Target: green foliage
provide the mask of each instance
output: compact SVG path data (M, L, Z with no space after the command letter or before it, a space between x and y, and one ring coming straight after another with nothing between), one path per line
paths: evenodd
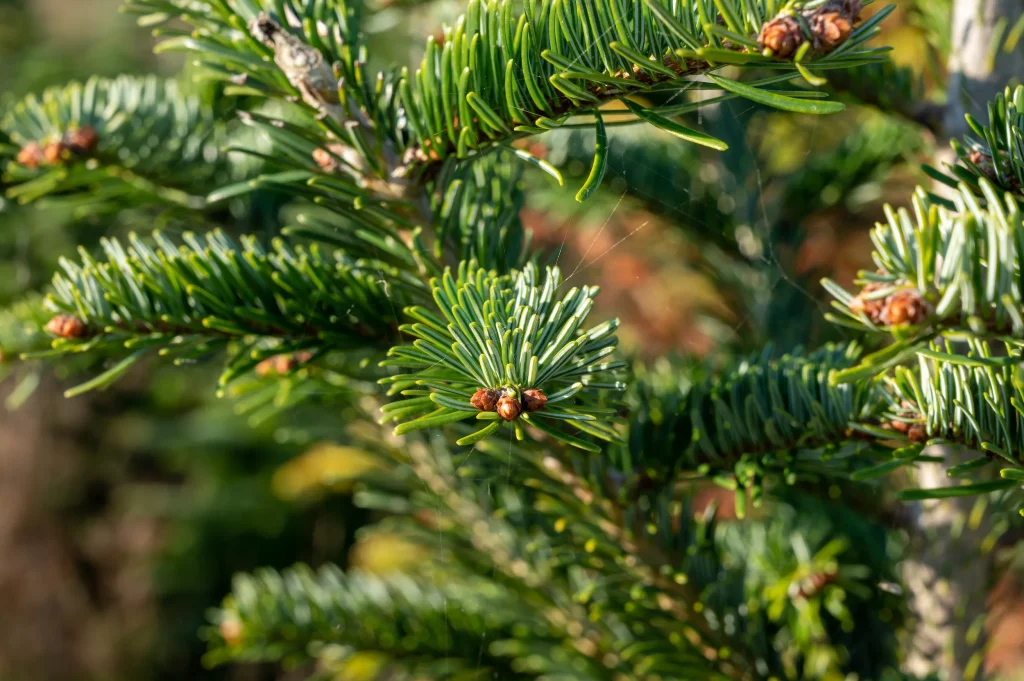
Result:
M821 455L802 455L800 450L840 444L850 423L869 419L875 404L872 385L836 386L829 384L830 372L848 367L860 354L859 346L826 346L807 356L787 355L775 361L767 350L763 355L738 364L734 369L712 378L694 391L689 406L690 427L693 431L693 444L681 467L698 468L702 465L722 470L735 468L738 481L744 486L758 484L762 469L781 469L790 475L797 475L800 459L821 460ZM755 454L755 462L745 459L748 453ZM760 449L768 449L769 453L762 455Z
M163 28L161 49L194 52L215 79L231 83L225 91L248 95L293 98L304 102L297 127L275 123L277 132L262 124L269 134L285 139L286 158L298 168L311 168L310 154L319 147L329 153L346 189L334 187L354 200L406 199L422 185L430 190L436 165L450 158L473 158L525 136L559 127L578 115L591 125L601 102L662 90L722 90L725 94L707 102L742 97L787 110L828 114L842 105L813 103L816 93L772 93L767 86L793 78L801 66L763 56L756 41L745 38L780 9L773 0L737 2L634 3L631 8L602 3L590 9L568 3L529 3L521 15L514 14L514 2L473 3L440 44L430 39L421 66L415 73L391 68L374 76L368 71L365 47L351 10L343 1L294 3L274 0L232 4L211 1L139 0L127 5L149 25L181 14L196 26L191 34ZM886 59L881 49L864 47L888 11L884 10L855 30L838 50L812 60L816 69L839 69ZM747 85L714 75L709 83L699 76L724 64L779 69L781 74ZM633 114L657 125L681 128L664 117L698 108L697 102L656 109L635 106ZM273 179L314 186L325 181L298 172ZM514 154L557 175L546 163L519 149ZM443 184L432 191L446 193Z
M472 652L483 657L482 667L495 658L508 658L513 670L530 678L553 675L568 679L610 678L615 672L646 679L670 673L712 674L706 654L715 657L722 638L701 616L686 610L700 596L689 583L706 584L715 581L712 517L694 518L689 506L665 497L646 509L631 507L624 523L613 502L577 471L577 465L529 448L480 442L473 457L450 455L442 438L428 443L409 439L389 445L379 440L371 445L389 467L382 475L367 476L356 502L400 514L384 527L426 547L438 547L444 568L423 564L408 571L418 584L403 589L402 611L380 620L380 609L393 601L385 589L375 589L376 597L348 595L344 582L334 581L326 591L308 580L293 579L287 587L255 583L254 593L244 595L248 613L238 619L255 622L256 643L263 632L296 631L286 650L307 642L307 630L329 643L351 643L351 635L373 636L398 629L411 632L401 661L404 668L436 653L438 645L473 645ZM489 608L473 609L445 621L443 600L432 594L472 589ZM446 636L445 630L475 618L476 636ZM317 626L323 620L366 622L358 631ZM477 480L505 480L505 486L481 495ZM237 591L218 620L230 619L240 605ZM624 547L639 559L626 563L613 559ZM245 657L247 647L225 648L231 656ZM651 534L642 528L656 522L661 531ZM724 669L747 661L721 660ZM329 608L337 619L325 616Z
M1019 365L1019 348L1008 343L1004 345L1005 354L992 352L995 348L974 340L967 354L956 353L952 343L934 344L918 353L918 371L900 366L888 380L891 390L889 418L893 424L905 423L904 429L920 423L930 442L952 445L956 449L976 451L977 456L948 470L951 478L974 474L993 464L1002 466L1000 479L980 483L959 485L952 479L950 487L926 490L907 489L900 496L911 499L963 496L1002 490L1016 490L1011 496L1015 498L1024 476L1018 453L1024 449L1024 382Z
M745 620L749 639L759 641L766 659L771 660L780 676L821 678L853 672L864 678L882 678L896 667L897 633L904 605L895 568L904 552L897 536L882 525L847 508L806 495L787 491L762 517L753 517L747 522L723 526L718 538L725 574L741 582L748 610ZM711 593L732 587L714 585Z
M1020 280L1021 216L1016 200L1011 196L999 197L986 179L979 184L987 206L980 205L966 184L954 200L955 212L933 203L920 188L913 199L913 215L904 209L887 208L888 222L877 226L872 233L876 273L862 272L858 281L865 288L856 298L828 279L822 282L837 300L832 305L843 314L831 318L840 324L877 332L890 331L898 342L864 358L861 367L839 374L837 380L850 381L885 369L909 358L939 333L963 333L992 338L1007 337L1018 339L1024 331L1024 322L1020 314L1022 295Z
M413 657L415 668L423 674L430 670L440 678L477 678L495 671L509 674L509 662L490 652L489 643L513 636L513 631L526 632L541 640L548 626L500 585L466 573L430 584L404 575L378 576L361 572L346 574L331 565L315 571L301 566L279 573L266 569L252 576L242 575L235 577L232 594L218 616L220 626L209 661L300 659L310 654L343 659L367 650L383 654L385 667L389 657ZM491 639L481 641L482 631Z
M228 163L219 146L225 141L224 125L215 118L213 110L197 96L184 93L176 82L150 77L123 76L113 79L95 78L45 90L39 98L32 94L11 106L0 119L0 128L10 139L6 172L7 196L24 204L50 195L82 214L111 213L132 205L160 204L192 210L203 209L204 201L193 193L231 177ZM19 150L24 151L33 143L40 146L39 154L49 145L61 157L54 162L39 157L37 167L14 160ZM94 148L75 150L70 135L87 130L97 135Z
M495 4L474 3L453 30L447 31L442 46L430 41L418 72L405 76L403 101L422 151L441 160L452 153L461 158L522 135L542 132L565 122L570 114L587 114L604 100L661 88L664 84L677 88L700 87L692 76L707 70L712 63L765 64L793 68L760 55L757 43L741 37L757 31L771 16L774 2L732 3L634 3L632 9L614 2L586 8L579 4L544 2L528 5L518 20L513 16L512 1ZM850 37L845 55L821 59L820 67L840 67L878 56L873 50L857 50L871 29L866 28ZM764 96L759 88L746 93L724 78L705 84L743 96L764 97L771 106L805 106L815 114L815 105L778 95ZM660 126L664 112L653 112L638 106L632 113ZM723 37L732 42L733 50L722 50ZM714 26L719 16L726 28Z
M508 275L496 275L471 262L461 264L456 278L447 270L441 279L431 279L434 300L441 315L421 307L408 308L405 313L416 322L401 329L417 339L412 345L393 348L382 365L415 370L381 380L391 385L390 394L402 393L413 398L387 405L384 421L403 420L396 434L475 417L490 420L483 429L460 440L460 444L470 444L499 430L502 419L514 424L518 439L524 438L520 417L543 432L578 447L599 452L595 445L563 433L546 421L562 421L590 435L609 441L617 438L616 431L600 419L615 412L601 405L600 391L625 389L613 374L626 364L606 360L618 344L614 334L619 322L613 319L587 331L582 328L593 306L597 287L572 288L559 299L556 292L563 282L559 268L549 268L542 282L538 268L533 263ZM511 417L492 405L484 412L469 401L478 390L503 391L517 402ZM527 406L525 391L541 390L546 397L546 404L534 411Z
M719 371L703 371L706 377L690 376L652 388L640 386L641 401L631 418L628 460L664 483L699 476L736 491L737 513L744 514L748 497L759 507L766 489L778 484L847 476L861 468L873 450L870 438L857 437L857 429L880 418L884 405L881 393L874 384L831 385L830 376L855 364L862 352L856 344L823 347L808 355L798 351L776 358L770 349Z
M410 522L385 522L383 531L396 532L440 555L443 569L420 563L403 577L343 576L333 567L314 575L304 567L282 578L270 572L240 579L215 621L220 627L212 659L320 658L352 655L358 650L386 652L387 661L409 671L444 654L462 672L468 645L480 671L493 671L504 663L529 678L553 674L572 679L604 678L615 671L637 677L708 674L706 654L718 669L757 668L759 675L789 674L796 666L810 678L826 678L852 666L874 677L894 662L890 652L860 655L872 643L893 651L892 629L872 633L843 631L844 624L867 611L891 624L901 613L900 598L874 588L877 582L892 580L897 550L883 528L804 499L750 524L716 529L713 510L695 516L686 495L658 495L648 500L651 508L606 498L589 462L557 461L550 453L481 442L474 457L452 457L437 438L429 448L416 441L374 447L394 468L364 478L356 501L406 516ZM507 486L494 494L474 495L480 480L504 480ZM692 652L711 642L720 644L723 624L732 648ZM614 560L624 549L634 556L633 563ZM526 526L533 528L526 545L518 542ZM404 650L395 656L395 641L401 639ZM832 522L851 534L837 536Z
M353 260L341 253L292 247L277 239L268 251L250 236L240 246L224 234L217 231L202 237L186 234L180 246L159 232L149 242L133 235L127 248L114 240L104 240L105 262L82 252L82 263L62 262L64 273L56 276L49 304L55 311L75 316L86 328L75 337L58 338L50 355L122 348L134 351L124 360L130 364L152 350L174 357L176 362L189 362L219 350L229 351L228 366L221 383L253 369L263 359L284 353L311 351L316 355L336 350L363 351L386 347L394 328L382 311L425 296L418 281L380 263ZM97 387L120 375L129 365L123 363L82 387Z
M516 143L555 129L594 129L595 154L577 200L595 195L607 171L653 161L632 179L647 186L664 173L697 193L684 206L702 266L745 303L733 311L756 328L777 312L776 245L795 246L805 212L856 200L852 195L919 150L920 138L894 125L851 136L832 151L762 185L759 167L739 160L750 116L720 111L693 129L680 118L708 104L740 100L791 114L834 114L843 104L822 100L823 72L850 70L831 85L886 107L920 83L883 64L885 48L867 48L889 8L853 28L858 2L749 0L474 1L442 38L429 39L418 69L371 70L359 11L339 0L132 0L127 7L159 30L162 50L187 52L269 146L225 134L222 115L158 81L89 81L17 105L2 127L7 157L91 125L99 143L49 166L10 162L11 194L25 200L55 195L113 205L212 208L263 188L288 200L286 236L319 243L294 247L279 237L230 239L224 232L102 240L103 256L63 262L50 296L52 346L38 353L40 317L0 342L32 357L96 357L114 364L69 394L106 386L151 351L185 364L220 351L228 355L221 383L256 427L299 405L317 416L275 437L356 442L373 465L340 472L359 506L429 559L390 575L299 568L240 577L216 619L210 661L317 662L325 673L365 664L371 678L711 679L883 677L896 662L903 603L877 586L895 581L892 537L873 522L834 521L834 510L784 511L778 498L846 486L924 461L927 438L980 448L1009 462L1001 480L903 496L948 496L1009 490L1024 478L1015 452L1023 446L1017 364L1022 328L1017 203L972 174L949 206L918 191L911 212L891 210L873 234L878 274L861 274L859 297L828 281L842 325L894 343L865 355L856 342L777 354L770 348L736 361L727 355L764 339L736 339L710 363L654 364L624 396L628 362L615 360L617 319L585 329L598 287L568 288L558 267L544 269L518 216L530 165L562 182L558 154L543 159ZM975 126L991 156L1013 164L1015 108L999 99L988 130ZM692 145L615 149L611 130L638 122ZM721 529L714 506L695 502L707 482L733 491L738 525ZM759 34L766 25L791 31L804 47L777 57ZM850 20L840 45L824 45L814 26L831 10ZM719 186L697 168L707 150L731 154L731 169ZM930 343L943 334L969 338L971 354ZM680 188L665 182L645 199L663 204ZM980 339L1005 339L1007 357L991 355ZM264 166L251 173L233 152L245 152ZM1002 188L1015 190L1011 176L993 171ZM368 422L381 411L393 434Z
M983 125L970 114L966 115L968 125L977 137L967 136L962 140L952 139L951 143L960 165L948 166L948 173L943 173L933 168L926 168L934 178L954 188L958 188L958 183L964 183L980 196L985 196L982 182L987 181L1000 190L1021 196L1024 182L1024 86L1018 86L1012 91L1009 87L988 104L989 125Z

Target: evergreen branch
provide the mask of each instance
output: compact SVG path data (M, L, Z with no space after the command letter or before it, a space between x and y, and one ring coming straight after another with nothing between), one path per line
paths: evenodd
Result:
M954 188L958 187L958 183L967 186L979 196L983 196L982 183L985 179L1000 190L1021 196L1024 183L1024 86L1018 86L1012 90L1008 87L988 105L989 121L987 126L983 125L970 114L966 114L967 123L977 137L965 136L963 140L950 140L960 165L948 166L945 172L926 166L926 170L936 179Z
M836 380L848 381L883 370L909 358L939 333L964 333L977 336L1021 338L1024 334L1024 320L1021 316L1022 296L1020 254L1023 250L1020 209L1012 196L999 197L987 179L982 178L978 184L986 205L979 204L972 189L962 182L954 203L956 211L950 211L919 189L913 199L913 214L886 206L887 222L876 226L872 233L877 273L860 273L861 292L854 296L827 278L822 283L836 299L832 304L842 315L829 317L837 323L875 332L890 331L898 342L865 358L862 366L837 374Z
M870 453L871 443L857 435L858 426L877 422L885 403L876 384L830 385L830 375L854 365L862 352L857 345L826 346L806 355L798 351L773 359L771 349L699 380L700 373L691 372L675 379L640 387L640 400L630 417L628 451L615 452L612 459L632 464L624 470L641 475L631 483L657 489L694 476L708 478L737 493L737 511L742 514L749 494L758 506L765 486L779 482L791 484L804 477L848 476L862 466L864 459L853 455Z
M213 112L196 97L183 93L175 82L149 77L120 76L114 79L95 78L45 90L40 97L31 95L13 105L0 119L0 126L17 149L6 170L7 196L24 203L50 196L89 212L119 209L133 203L155 203L191 210L203 209L205 201L193 193L232 175L227 158L217 147L225 140L224 128L216 123Z
M230 3L219 0L132 0L124 9L142 15L139 21L150 26L179 17L194 25L191 34L163 28L156 32L164 38L157 50L191 52L208 67L208 77L226 83L225 93L290 100L303 105L295 108L301 125L291 127L288 143L302 140L300 145L286 144L290 154L298 154L301 166L308 167L314 150L316 164L346 180L340 194L373 192L396 201L411 197L420 188L409 180L402 168L405 123L398 99L398 72L371 73L367 67L368 56L352 12L343 0L286 2L275 0ZM312 148L305 145L311 138L319 142Z
M435 192L431 212L435 217L437 236L435 255L440 259L443 247L456 262L475 261L484 269L505 273L524 266L530 253L531 234L523 228L520 218L520 210L524 202L524 195L521 164L512 163L511 153L500 152L478 160L474 163L453 165L449 175L441 177L437 184L444 192Z
M436 497L426 508L433 512L425 540L441 532L472 549L462 552L455 543L452 552L468 561L472 572L488 571L519 592L524 602L542 603L562 612L557 618L568 641L590 640L586 647L573 644L591 662L585 678L618 672L650 681L685 667L697 677L740 677L750 661L734 648L727 659L719 655L724 640L701 609L699 590L689 585L687 576L714 558L702 552L712 534L711 516L696 520L685 505L665 496L652 506L619 509L572 470L552 456L486 441L476 449L486 455L465 471L465 461L457 464L435 439L434 451L422 446L408 446L409 460L416 474ZM500 494L480 496L476 481L456 482L473 476L481 466L504 485ZM436 512L451 511L449 518L436 518ZM510 455L523 465L509 467ZM648 528L657 524L659 531L653 538ZM629 561L614 560L621 555L633 556ZM526 527L543 530L526 535ZM530 645L516 646L526 654Z
M335 195L339 179L310 178L299 190L308 194L322 207L316 208L303 207L291 218L282 233L312 239L341 248L354 257L368 257L428 275L440 274L442 262L477 261L482 267L504 273L525 263L530 239L520 220L519 212L523 202L522 171L520 166L509 162L506 154L494 154L475 163L453 166L436 184L445 191L431 192L429 202L419 217L431 216L430 233L434 240L430 247L424 244L424 231L414 227L411 240L404 239L399 228L405 220L386 213L391 207L379 212L366 210L366 203L375 200L369 195L357 197L365 203L359 208L344 206Z
M862 351L856 344L826 346L805 356L797 352L773 360L768 351L706 381L693 390L680 419L693 434L691 443L680 465L690 469L701 468L733 473L740 487L757 486L765 473L784 473L790 481L801 473L802 465L809 457L800 450L832 449L835 456L851 438L849 429L852 424L870 420L880 404L874 385L830 386L829 377L832 372L846 368L855 363ZM809 468L814 465L819 457L811 457Z
M214 617L217 628L207 659L212 662L281 660L289 657L328 653L331 646L345 646L356 651L384 653L389 667L393 662L399 668L431 662L446 662L450 674L499 673L505 678L522 678L511 670L507 661L491 653L481 637L494 644L511 637L514 625L528 626L532 637L541 642L548 625L496 583L468 574L431 583L402 575L380 576L357 572L346 574L330 564L316 571L300 565L280 573L270 570L235 577L232 593Z
M182 15L197 27L191 35L175 35L161 44L163 49L192 51L214 68L215 77L241 84L242 92L301 100L322 145L321 158L383 197L415 199L414 192L439 172L434 166L450 158L467 159L509 146L513 140L563 125L574 115L591 121L602 102L663 90L713 89L791 111L828 114L843 107L769 91L766 86L808 71L792 59L815 57L810 66L822 69L844 68L881 59L883 50L865 48L887 9L855 29L860 0L832 0L804 12L800 23L787 16L769 17L774 4L768 0L679 3L669 7L656 2L600 3L593 8L544 0L515 16L513 0L473 4L439 45L432 38L417 72L390 70L374 76L366 70L365 48L342 0L321 2L303 1L298 11L274 0L234 4L209 0L136 0L127 7L150 18ZM702 76L723 65L780 69L782 73L765 81L745 84L714 76L709 83ZM683 128L658 113L636 105L634 115L678 133ZM764 56L761 51L778 45L779 31L784 39L804 46L799 55ZM689 140L711 140L704 133L682 132ZM761 29L770 24L778 29L765 38ZM518 156L538 162L523 151Z
M770 18L768 2L673 3L671 7L656 1L632 3L632 7L601 3L591 7L569 3L543 2L527 6L524 14L515 19L509 0L494 5L472 3L466 15L446 35L442 45L428 39L426 54L416 74L402 73L401 96L421 159L430 162L450 157L466 158L521 137L564 125L572 116L592 115L603 102L658 90L718 89L784 108L799 100L808 113L824 113L832 108L755 89L751 94L723 79L708 83L697 78L717 64L795 68L791 60L781 61L760 54L764 44L738 38L759 33ZM859 3L831 2L813 12L818 16L832 10L849 15L842 56L824 56L813 63L826 68L843 67L878 56L876 51L858 49L869 30L851 31ZM658 126L665 119L638 106L641 117ZM720 22L729 28L722 33L711 28Z
M421 282L412 276L372 261L354 261L339 253L326 253L318 248L293 248L276 239L268 252L250 236L239 246L219 231L200 238L187 233L181 246L157 232L150 243L133 235L127 248L114 240L103 240L106 261L96 260L82 250L82 264L62 260L63 273L56 276L49 304L58 314L46 328L57 337L53 353L60 354L121 346L138 350L137 355L154 346L184 362L234 344L224 382L250 370L266 358L288 352L311 351L318 354L329 350L381 347L395 330L384 310L425 297Z
M689 666L688 678L705 678L713 669L731 676L742 675L745 664L754 658L771 669L789 669L795 662L792 646L774 646L772 637L799 636L802 626L815 617L801 608L844 590L851 608L863 607L863 600L879 593L869 578L862 586L864 568L836 562L834 548L825 542L837 535L805 537L790 533L753 552L754 545L720 554L712 512L695 515L688 499L675 490L647 497L644 504L616 503L602 493L606 485L589 482L602 461L598 457L560 462L550 453L489 441L481 443L470 457L454 460L421 452L430 469L417 472L437 490L443 504L424 498L422 511L410 511L424 527L421 540L435 546L442 531L453 554L468 562L473 573L491 572L491 556L505 556L507 544L497 545L498 537L510 539L530 527L530 550L517 574L521 580L568 590L574 601L585 604L602 637L586 635L600 647L606 644L602 624L608 624L616 640L615 658L639 666L618 668L632 678L638 673L672 677L682 663ZM793 570L786 581L798 612L789 613L783 626L765 616L768 604L778 607L778 596L743 590L743 572L749 569L752 576L758 569ZM667 638L690 644L698 650L721 643L721 631L710 622L735 621L737 629L729 633L730 657L720 659L715 649L683 663L688 649L665 644ZM829 651L841 655L843 646L834 632L797 644L805 653ZM786 568L792 563L791 542L806 539L811 548L820 549L809 568ZM466 555L456 537L471 533L483 552L479 563ZM457 504L465 512L483 502L483 514L444 517L447 504ZM506 490L479 503L478 487L492 483ZM571 579L567 587L558 584L563 573ZM453 486L456 477L474 482ZM829 608L839 619L849 614ZM535 601L523 592L523 602ZM737 616L737 607L750 608ZM740 640L744 648L731 647Z
M565 643L584 653L588 665L574 672L590 679L620 671L635 679L668 672L685 662L701 677L735 673L748 663L735 648L728 659L718 659L725 642L701 606L701 589L716 577L710 543L713 536L713 513L696 519L687 501L680 503L674 493L642 505L619 505L604 494L604 481L590 482L602 467L600 457L560 457L558 448L537 448L488 440L455 457L442 437L434 436L428 444L409 437L388 446L379 433L367 434L361 444L380 455L384 465L361 478L356 503L408 517L413 523L387 523L415 541L434 547L442 536L447 563L465 566L472 574L488 574L558 626ZM528 639L520 646L524 654L536 649ZM614 556L633 555L629 561L614 560ZM645 651L641 657L626 652L632 649ZM708 663L721 664L716 673Z
M912 456L927 444L957 445L976 451L979 456L947 470L950 478L961 478L993 464L1001 467L1001 478L991 481L959 485L951 479L951 487L922 490L905 490L900 496L916 499L972 495L1018 488L1024 480L1024 465L1020 456L1024 448L1024 385L1020 373L1020 348L1013 344L1005 344L1006 355L995 355L990 344L971 340L968 354L956 353L950 343L934 344L918 353L918 371L899 366L887 380L890 390L887 428L910 441L903 456Z
M504 422L514 425L518 437L524 437L520 418L543 432L580 448L597 451L596 445L562 432L547 421L566 422L584 433L606 440L616 440L616 431L602 421L601 416L615 412L600 405L600 391L625 389L614 375L625 363L608 361L618 342L614 334L618 321L613 319L585 332L582 327L593 306L598 287L573 288L556 301L562 277L558 268L549 268L542 283L535 264L505 276L486 271L474 263L460 263L457 279L447 270L441 279L430 280L440 316L420 306L405 310L415 323L402 326L400 330L416 338L412 346L393 347L383 365L413 370L381 380L392 385L390 392L414 397L386 406L384 421L401 420L397 434L475 417L487 420L485 428L459 441L468 445L497 431Z

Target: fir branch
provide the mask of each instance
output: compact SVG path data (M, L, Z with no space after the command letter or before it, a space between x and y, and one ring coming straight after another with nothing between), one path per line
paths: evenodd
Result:
M909 441L903 456L911 456L929 444L946 444L974 450L978 457L948 469L951 478L970 476L993 464L1001 467L1001 478L993 481L960 485L952 478L950 487L922 490L912 489L901 492L903 498L912 499L965 496L1018 488L1024 480L1024 464L1020 455L1024 448L1024 385L1020 373L1020 348L1014 344L1005 344L1003 353L993 352L999 348L979 341L971 341L967 354L957 352L949 342L933 344L919 352L917 368L898 367L886 380L890 387L887 429Z
M638 679L669 672L685 662L703 675L736 674L749 662L734 648L728 659L718 659L724 640L701 605L701 589L714 579L713 513L695 519L688 501L680 502L675 493L641 505L615 503L591 477L600 467L600 458L560 457L559 450L485 440L468 453L452 455L444 439L435 435L427 444L410 436L390 443L378 433L365 433L359 444L380 455L383 466L361 480L356 503L407 517L408 522L387 522L385 531L398 531L407 539L434 548L442 536L448 566L463 566L473 574L488 574L557 626L565 644L583 653L590 667L576 667L584 679L618 670ZM508 643L508 650L537 650L531 641ZM645 651L642 657L626 653L633 648ZM634 556L629 561L616 560L619 555Z
M488 670L508 678L520 678L510 668L507 661L489 652L487 645L481 646L481 633L491 641L512 638L513 625L528 626L536 641L543 640L547 625L506 590L491 581L468 574L434 583L399 575L381 576L358 572L346 574L330 564L315 571L299 565L280 573L270 570L235 577L232 593L213 617L217 626L207 658L210 662L280 660L294 656L329 652L330 646L346 645L360 652L383 652L389 664L400 669L433 661L450 663L450 673Z
M989 123L984 125L970 114L966 114L967 124L977 137L965 136L963 140L951 139L951 144L960 165L946 166L946 173L926 165L925 170L935 179L954 188L964 185L970 188L977 196L987 198L982 189L982 182L986 180L998 189L1021 197L1024 184L1024 86L1018 86L1014 89L1007 87L1004 93L998 95L988 105Z
M277 239L267 251L252 237L244 238L241 246L219 231L200 238L186 233L183 246L156 232L150 242L132 235L127 248L114 240L103 240L106 261L96 260L82 250L82 264L62 260L63 273L56 276L49 304L58 314L47 328L59 337L54 343L55 354L83 352L105 347L121 346L142 351L156 347L184 362L234 344L225 380L249 371L265 358L289 352L382 347L396 330L385 311L426 296L421 283L412 276L372 261L354 261L339 253L325 253L319 248L294 248Z
M543 432L578 447L596 451L598 446L563 432L548 421L563 422L599 439L616 440L616 431L601 420L603 415L614 414L597 400L601 391L625 389L614 375L625 363L607 360L617 345L615 319L584 332L582 327L593 306L598 287L573 288L558 300L555 296L563 280L558 268L549 268L543 281L535 264L505 276L486 271L475 264L463 262L456 278L447 270L442 278L430 280L440 316L422 307L408 308L405 313L416 322L400 328L415 339L413 345L393 348L382 365L413 370L381 380L392 385L389 393L415 397L386 406L384 421L399 420L398 434L476 417L489 421L481 430L459 441L467 445L496 432L504 422L514 425L518 438L524 437L521 419Z
M843 107L770 91L767 86L808 72L789 55L778 60L763 55L756 39L775 4L770 1L709 3L688 2L668 7L658 2L585 6L544 0L516 16L513 0L490 3L473 2L441 44L429 39L425 58L416 72L389 70L375 76L366 70L365 48L342 0L321 3L305 0L298 11L272 0L233 5L213 1L137 0L128 6L149 20L180 14L197 26L193 34L172 36L161 48L190 51L212 66L215 77L240 84L242 92L301 100L322 143L320 157L378 196L416 200L415 191L439 172L434 166L449 158L466 159L508 146L516 139L563 125L575 115L593 123L596 110L604 102L659 90L719 89L725 98L742 97L792 111L827 114ZM865 48L887 9L853 30L860 2L832 0L810 11L810 66L821 69L845 68L882 59L882 50ZM713 75L709 83L703 75L723 65L780 69L779 76L745 85ZM636 105L634 114L692 140L720 144L703 133L685 130L656 111ZM816 32L840 33L826 46ZM537 163L526 153L517 155Z
M83 83L74 83L45 90L40 97L32 95L12 105L0 119L0 126L17 150L6 169L7 196L24 204L49 196L89 213L117 210L134 203L154 203L190 210L202 209L206 202L194 192L231 177L231 166L219 147L225 140L225 129L215 121L212 110L197 97L182 92L176 82L149 77L120 76L114 79L93 78Z
M711 533L711 518L694 519L686 505L664 497L651 507L618 509L573 471L552 456L484 442L477 448L488 457L481 462L494 476L503 475L506 485L502 493L482 500L475 481L458 483L476 471L462 469L435 439L433 450L415 444L407 449L412 468L437 498L425 508L435 513L444 508L452 514L445 520L432 516L428 528L461 538L472 553L456 551L477 572L490 571L522 594L523 601L545 603L562 612L558 619L571 641L590 640L586 647L574 644L597 668L627 674L630 678L653 679L686 665L696 675L739 677L750 662L735 648L727 659L721 657L722 635L703 615L699 592L688 585L687 573L709 558L699 550ZM527 543L524 529L542 527L543 533L532 532ZM526 466L508 467L510 454ZM654 523L661 529L653 538L648 530ZM633 557L626 561L615 560L623 554Z
M857 283L863 288L855 297L827 278L821 283L837 299L832 303L842 316L829 315L836 323L873 332L890 332L898 340L892 345L864 358L861 366L836 374L836 380L849 381L876 374L909 358L941 332L986 337L1024 337L1024 320L1021 315L1024 292L1019 281L1022 225L1022 217L1016 200L1010 194L1000 198L991 184L983 177L978 184L986 206L978 203L971 188L962 183L952 212L919 189L912 201L913 213L886 207L887 223L877 225L872 234L877 273L861 273Z
M623 484L629 494L644 496L697 479L707 479L736 492L737 512L743 516L749 497L758 507L767 487L821 477L848 477L872 462L874 433L886 404L881 390L873 383L833 386L829 377L856 364L861 354L860 346L852 345L828 345L808 354L799 349L777 358L770 349L717 370L698 366L644 379L632 400L626 446L614 446L608 456L627 476Z
M874 419L882 403L876 387L869 383L837 386L830 383L831 374L855 364L862 351L856 344L824 347L807 355L795 352L773 360L769 350L709 379L692 390L686 405L680 411L676 427L691 433L690 444L678 465L680 470L697 470L711 476L722 476L716 480L744 494L752 491L757 501L764 483L777 478L792 483L803 474L822 474L834 465L849 472L847 457L861 449L850 431L851 426Z
M624 8L615 3L585 7L580 4L544 2L527 6L524 14L515 19L509 0L495 5L472 3L466 15L446 35L442 45L428 39L426 55L415 74L404 73L399 87L420 157L429 162L455 156L462 159L522 137L561 126L573 116L593 115L603 102L657 90L716 89L784 108L799 100L755 88L733 87L724 78L708 83L697 78L718 64L794 69L792 62L775 60L761 54L762 45L742 37L758 33L770 18L766 2L674 3L636 2ZM847 33L842 56L825 56L813 63L824 68L840 68L875 58L880 53L860 48L871 27ZM636 107L643 118L656 125L666 126L658 112ZM808 113L824 113L835 108L804 101L798 106ZM838 9L842 2L832 2L814 12Z

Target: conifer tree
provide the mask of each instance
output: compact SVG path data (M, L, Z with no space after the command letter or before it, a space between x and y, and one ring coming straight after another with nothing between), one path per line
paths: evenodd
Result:
M853 290L825 279L833 303L827 317L848 340L803 348L781 333L744 353L646 366L618 351L618 320L595 318L598 287L558 265L558 253L536 247L520 217L527 172L540 171L565 192L563 171L528 142L585 133L594 143L575 200L590 201L605 180L620 127L638 125L686 143L650 162L680 164L679 154L743 153L687 116L735 99L788 113L829 116L852 100L876 105L932 128L932 110L913 100L921 85L888 62L887 49L870 43L893 8L852 0L471 0L458 20L427 41L419 65L372 67L363 24L371 10L339 0L132 0L124 7L159 36L159 51L184 52L212 99L173 81L127 76L68 84L12 104L0 119L6 197L15 203L58 205L115 222L132 215L168 226L67 255L47 292L10 308L0 326L0 348L30 371L42 360L89 372L68 397L107 387L138 364L221 362L220 392L259 417L314 403L324 409L318 429L357 449L323 484L349 486L358 505L377 512L377 528L429 555L386 575L322 566L240 575L207 630L210 663L276 661L346 678L479 679L900 678L907 615L890 534L825 502L873 481L877 488L955 449L976 453L950 469L946 488L899 488L900 500L985 496L1003 513L1016 513L1024 474L1024 388L1018 358L1024 345L1023 87L993 99L987 122L967 118L973 135L953 142L957 162L927 172L953 191L942 196L920 187L871 232L875 270L861 272ZM743 276L756 277L714 195L697 238ZM784 510L769 522L720 525L714 507L698 506L693 491L703 481L729 491L739 520L771 498ZM870 172L907 152L891 137L850 140L838 155L855 157L850 175ZM240 233L257 189L278 196L289 222L278 234ZM800 217L799 193L823 194L812 164L782 218Z

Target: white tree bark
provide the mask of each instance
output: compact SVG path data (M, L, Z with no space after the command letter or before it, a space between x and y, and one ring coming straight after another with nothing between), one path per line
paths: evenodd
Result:
M922 676L933 673L948 681L977 681L984 677L983 659L984 635L977 619L983 616L993 568L991 553L982 552L982 544L992 531L990 523L983 521L972 527L971 514L977 499L967 498L918 503L910 558L905 562L904 577L908 587L912 610L918 619L906 663L906 671ZM1008 85L1020 83L1024 77L1024 49L1019 45L1008 55L999 44L994 63L989 63L1000 19L1010 28L1024 13L1024 0L954 0L952 23L952 53L949 60L949 102L943 117L938 161L954 162L953 154L947 145L950 138L963 136L968 130L964 115L969 112L981 121L987 120L987 102ZM926 464L919 468L916 483L923 488L945 487L955 482L944 473L953 460L944 464Z
M952 29L952 52L948 64L950 79L948 84L949 102L943 121L944 132L947 138L961 136L967 129L963 114L971 113L982 120L987 119L986 102L1009 85L1024 82L1024 49L1020 44L1008 55L999 44L993 69L989 69L989 57L1000 19L1005 21L1007 30L1012 27L1024 12L1024 0L955 0L953 8Z
M904 564L903 575L908 589L911 610L916 620L905 665L908 672L922 677L934 673L946 681L976 681L983 678L982 658L985 642L979 618L983 617L992 568L991 552L982 552L982 545L991 532L991 525L983 514L972 514L979 499L968 497L958 499L930 500L916 505L910 553ZM955 453L934 448L927 453L947 455L947 463L921 465L914 482L922 488L946 487L956 482L945 474L947 467L959 462ZM964 458L974 458L977 453L969 453Z

